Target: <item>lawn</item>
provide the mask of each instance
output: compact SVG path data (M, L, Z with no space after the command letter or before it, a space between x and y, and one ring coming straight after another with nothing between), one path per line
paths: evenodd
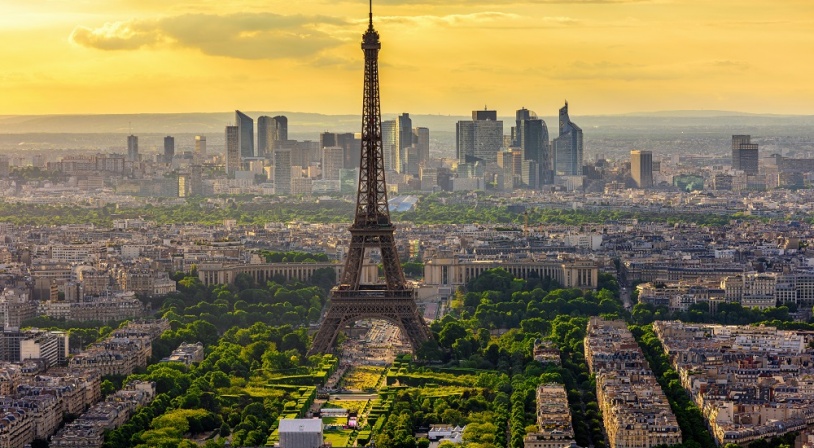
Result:
M325 408L342 408L346 409L351 412L361 413L367 405L369 400L362 401L352 400L333 400L325 403L322 407Z
M337 385L341 388L357 391L365 391L375 389L381 376L384 371L384 367L368 366L351 366Z
M424 398L435 398L453 396L459 396L463 394L465 390L470 390L474 389L470 387L452 386L434 386L430 387L421 387L420 390L421 396Z
M324 425L340 425L344 426L347 425L348 419L347 417L322 417L322 421Z
M287 391L265 387L260 387L248 386L243 389L247 394L254 398L279 398L284 397Z
M351 430L326 430L324 433L324 437L325 441L331 444L335 448L341 448L347 446L352 432Z

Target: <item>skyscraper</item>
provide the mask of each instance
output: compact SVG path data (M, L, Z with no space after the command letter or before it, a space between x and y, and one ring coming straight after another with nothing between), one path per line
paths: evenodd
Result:
M537 189L541 184L549 184L553 182L549 146L549 136L546 124L543 120L538 118L536 114L524 108L516 111L516 125L512 133L513 137L513 146L522 149L524 160L535 162L537 167L540 171L537 175L533 177L535 181L535 185L528 185L529 188Z
M348 169L358 168L360 160L360 142L354 138L354 133L342 133L324 132L320 134L320 149L335 146L342 147L344 151L344 157L343 168Z
M238 110L235 111L236 119L236 123L238 130L238 143L240 158L246 158L255 157L254 144L254 132L253 128L254 124L252 118L244 114Z
M238 126L226 126L226 167L227 175L234 175L235 171L240 170L241 162L239 140L239 130Z
M259 116L257 122L257 153L258 157L264 157L272 151L273 145L273 139L275 132L275 125L273 119L268 116Z
M271 144L270 148L273 152L273 150L279 147L279 142L284 142L288 140L288 121L286 116L276 116L272 118L272 127Z
M384 166L386 171L396 171L398 162L398 129L397 120L381 121L382 148L384 159Z
M202 165L191 165L190 184L190 196L202 196L203 194L202 169Z
M638 188L644 189L653 187L653 170L652 151L647 151L633 150L630 152L631 158L631 176L636 183Z
M404 164L407 158L407 149L413 145L413 136L412 121L408 113L404 113L396 118L396 135L395 154L393 155L394 163L394 170L398 172L402 172L404 168Z
M564 106L559 112L559 136L554 141L555 167L556 173L559 175L569 176L582 175L583 153L583 134L582 129L570 120L567 101Z
M207 151L206 144L206 136L196 135L195 138L195 142L194 151L196 156L206 156Z
M322 163L322 178L325 180L340 180L340 171L344 166L344 148L337 146L322 147L323 152Z
M406 154L404 155L402 164L404 169L403 168L403 173L408 174L417 178L418 178L420 165L419 162L418 147L414 144L406 149Z
M127 147L128 145L127 160L130 161L139 161L138 142L138 137L134 135L127 136Z
M759 151L758 144L751 144L751 135L732 135L732 165L733 169L743 171L747 174L756 175L759 171Z
M424 163L425 165L429 160L430 157L429 152L429 144L430 136L429 129L425 127L418 127L413 129L414 139L415 144L418 149L418 164Z
M291 150L287 149L276 149L274 152L274 176L275 194L280 195L286 195L291 193L291 173L292 169L291 158Z
M166 136L164 139L164 163L171 163L174 156L175 150L174 137L170 136Z
M503 145L503 122L497 120L497 111L483 110L481 111L473 111L472 115L473 121L459 121L456 126L456 154L460 163L473 163L478 161L489 162L496 162L498 152Z

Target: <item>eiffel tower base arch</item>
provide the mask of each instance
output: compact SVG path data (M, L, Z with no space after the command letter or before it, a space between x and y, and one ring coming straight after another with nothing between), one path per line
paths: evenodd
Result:
M382 319L396 325L415 351L431 338L431 334L422 317L415 302L412 290L399 291L332 291L330 307L314 338L308 355L333 352L335 342L338 335L346 326L354 322L365 319Z

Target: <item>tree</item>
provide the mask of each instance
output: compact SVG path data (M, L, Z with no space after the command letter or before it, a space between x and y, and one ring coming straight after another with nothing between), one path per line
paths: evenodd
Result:
M113 393L117 390L116 385L108 379L104 379L101 383L101 392L103 397L107 397L109 395Z
M507 271L501 268L496 268L487 270L477 277L471 280L467 285L467 290L475 292L492 291L511 292L514 280L514 276Z
M235 278L234 285L241 291L254 288L255 284L254 278L250 275L245 273L239 273Z
M336 271L332 268L328 268L324 268L316 269L309 280L309 284L322 288L326 292L330 290L336 283Z
M446 323L439 334L439 343L442 347L451 348L454 342L467 336L467 330L463 325L457 321L452 321L447 323Z

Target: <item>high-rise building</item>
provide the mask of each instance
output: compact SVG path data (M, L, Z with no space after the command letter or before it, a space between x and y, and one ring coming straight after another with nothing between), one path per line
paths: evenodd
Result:
M631 158L631 176L636 183L638 188L644 189L653 187L653 168L652 151L647 151L633 150L630 152Z
M413 136L412 121L408 113L404 113L396 118L396 143L394 147L396 153L393 155L394 163L394 170L401 173L404 169L404 165L407 158L407 151L413 144Z
M177 196L181 198L186 198L189 194L190 183L188 175L184 174L179 174L178 177L178 185L177 183L178 191Z
M175 142L174 137L170 136L166 136L164 139L164 155L163 155L165 163L171 163L175 153Z
M228 175L233 175L236 171L240 170L241 164L239 141L239 130L238 126L226 126L226 170Z
M542 119L538 118L536 114L528 109L522 108L516 112L516 125L513 129L513 146L521 149L524 156L524 160L534 161L540 172L534 177L537 184L549 184L553 183L553 172L551 168L551 161L549 147L549 136L546 124Z
M333 132L320 132L320 138L319 142L321 148L340 146L338 143L338 134Z
M353 133L341 133L325 132L320 134L320 148L335 147L342 147L344 151L344 169L353 169L359 167L360 157L360 141L356 140Z
M481 111L473 111L472 115L473 121L459 121L456 126L456 154L460 163L473 163L478 161L487 162L496 162L498 153L503 145L503 122L497 120L497 111L483 110Z
M256 156L254 148L254 126L253 119L238 110L235 111L236 120L236 124L238 128L238 139L239 153L241 158L247 158Z
M531 189L536 189L540 188L541 183L539 178L540 172L539 164L534 160L523 160L521 164L521 181L524 186Z
M272 121L272 128L271 143L270 150L272 151L278 147L279 147L279 142L284 142L288 140L288 121L286 116L276 116L271 119Z
M498 165L502 168L501 173L503 182L502 185L498 185L498 188L503 191L511 191L515 188L515 184L514 180L515 178L513 158L513 153L510 151L502 151L498 157Z
M732 135L732 165L733 169L742 171L747 174L757 175L759 171L759 153L758 144L751 144L751 135Z
M280 195L285 195L290 194L291 188L291 149L276 149L274 152L274 176L275 194Z
M407 148L403 158L402 164L404 168L403 173L408 174L417 178L418 178L419 174L419 169L421 165L419 162L419 148L414 144Z
M127 136L127 147L128 145L127 160L130 161L139 161L138 142L138 137L134 135Z
M202 165L191 165L190 183L190 187L189 191L191 196L203 196Z
M575 176L582 175L583 153L583 133L582 129L570 120L567 101L564 106L559 112L559 136L554 140L555 170L558 175L571 176Z
M438 187L438 169L424 166L419 166L419 174L418 178L420 179L422 191L432 191Z
M398 155L398 129L397 120L381 121L382 145L382 149L384 156L384 166L386 171L395 171L399 160Z
M424 163L425 164L428 162L430 157L429 152L429 144L430 136L429 129L425 127L418 127L413 129L413 139L415 144L418 149L418 163L420 164Z
M344 166L344 148L337 146L323 147L322 170L322 178L325 180L340 180L340 171Z
M258 157L264 157L272 151L273 145L273 138L275 134L275 124L272 118L268 116L260 116L257 120L257 153Z
M274 150L282 149L291 151L291 166L295 166L305 168L309 166L313 163L320 163L322 160L322 152L318 141L301 141L289 140L284 142L280 142L279 146Z
M196 135L195 138L195 142L194 151L196 156L201 156L205 157L207 152L206 143L206 136Z

